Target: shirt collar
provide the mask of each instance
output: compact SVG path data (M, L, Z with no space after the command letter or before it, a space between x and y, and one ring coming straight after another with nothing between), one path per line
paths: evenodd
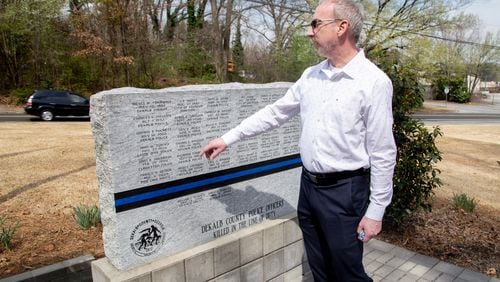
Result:
M359 51L354 58L349 61L343 68L336 68L331 65L328 60L323 61L320 67L320 71L324 73L329 79L332 79L343 75L347 75L348 77L353 78L358 74L362 68L362 62L364 61L365 57L363 49L359 49Z

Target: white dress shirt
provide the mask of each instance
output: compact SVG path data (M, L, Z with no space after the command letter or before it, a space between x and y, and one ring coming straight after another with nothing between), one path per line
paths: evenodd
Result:
M392 180L396 154L396 148L392 132L392 84L387 75L365 57L362 49L350 62L341 69L336 69L326 60L305 70L300 79L289 89L285 95L274 103L265 107L243 121L221 137L228 146L238 141L251 137L279 126L300 112L302 131L299 143L301 159L304 167L311 172L322 173L371 168L370 192L370 204L364 216L376 220L382 220L385 210L392 198Z

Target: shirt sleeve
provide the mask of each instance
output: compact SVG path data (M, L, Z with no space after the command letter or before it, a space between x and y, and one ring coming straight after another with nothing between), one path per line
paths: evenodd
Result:
M221 137L228 146L240 141L254 136L280 126L299 112L300 108L298 94L298 81L288 90L284 96L272 104L268 105L244 120L237 126L226 133Z
M367 149L370 159L371 172L370 191L370 203L366 212L365 216L371 219L381 221L384 215L386 207L390 204L393 193L393 181L392 181L396 158L397 151L392 130L393 121L392 110L392 98L393 92L392 83L386 76L385 79L379 79L374 85L370 103L367 113L366 120L366 143Z

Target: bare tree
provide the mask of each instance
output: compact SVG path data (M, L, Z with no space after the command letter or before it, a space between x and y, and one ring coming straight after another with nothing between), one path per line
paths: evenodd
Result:
M211 0L210 3L211 9L213 45L214 63L217 76L219 81L227 81L227 63L230 56L230 47L231 27L233 11L233 0Z
M291 40L298 30L302 29L303 24L307 15L306 11L310 10L310 6L306 1L300 0L260 0L258 1L249 1L254 4L252 9L258 17L258 22L256 23L250 22L246 27L261 35L265 40L271 44L273 52L274 52L288 48Z
M154 36L158 41L161 39L162 24L166 6L166 0L144 0L144 7L149 16L151 23Z
M500 61L500 49L498 46L500 43L500 30L495 36L490 31L485 35L484 39L481 44L467 46L466 49L469 50L465 52L464 60L466 67L466 73L468 78L471 78L467 80L468 85L467 86L470 95L472 95L474 90L477 86L479 82L481 74L483 71L487 63L495 63ZM473 36L477 38L477 37L480 32L476 31Z
M362 3L364 7L366 16L365 23L366 26L364 39L360 45L364 47L365 52L369 53L375 49L383 50L391 47L405 45L408 41L403 40L427 31L432 32L439 28L452 24L456 21L449 15L454 11L470 2L470 0L452 0L448 1L440 0L406 0L402 1L394 0L379 0L375 3L368 0L363 0Z

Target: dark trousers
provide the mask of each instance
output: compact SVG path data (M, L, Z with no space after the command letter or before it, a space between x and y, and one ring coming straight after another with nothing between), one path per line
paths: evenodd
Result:
M309 263L315 282L328 282L373 281L367 275L362 264L363 244L357 237L357 227L366 210L369 198L369 173L335 181L327 185L318 185L309 180L303 173L301 179L300 191L298 207L298 216L299 224L303 234L304 243Z

